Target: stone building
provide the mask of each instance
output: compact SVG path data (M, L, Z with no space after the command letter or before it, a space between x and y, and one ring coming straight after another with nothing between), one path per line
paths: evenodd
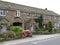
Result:
M7 29L5 28L12 25L17 26L21 26L25 29L29 29L34 30L34 28L39 24L35 22L36 17L37 18L42 14L44 20L43 24L46 25L50 19L52 21L55 28L59 28L60 26L60 15L59 15L56 13L52 11L48 10L47 11L47 7L46 9L41 9L33 7L26 6L18 4L10 3L11 2L0 1L0 26L4 27L0 30L4 31L3 30L5 31Z

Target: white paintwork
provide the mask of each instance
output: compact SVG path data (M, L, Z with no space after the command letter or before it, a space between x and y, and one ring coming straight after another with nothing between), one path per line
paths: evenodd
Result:
M31 31L35 30L34 29L33 24L31 27Z
M16 10L16 14L17 12L16 16L19 17L20 15L20 10Z

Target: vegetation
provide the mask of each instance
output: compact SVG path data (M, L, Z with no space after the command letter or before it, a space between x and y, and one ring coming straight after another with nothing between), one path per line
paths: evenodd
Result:
M16 36L15 32L11 31L5 31L7 32L3 32L3 36L5 36L7 38L14 38Z
M60 31L60 30L56 29L52 29L54 28L52 24L52 21L50 21L49 20L47 29L43 28L42 26L42 28L38 28L33 31L33 34L48 34L55 33L59 33Z
M22 27L18 26L11 26L7 29L10 29L5 32L1 33L0 34L0 41L4 41L8 40L17 39L24 38L28 36L28 37L32 37L32 31L31 33L29 29L28 33L26 29L25 32Z
M51 21L49 21L48 24L48 28L49 32L52 32L53 26Z
M0 24L0 33L1 31L2 26Z
M25 35L23 36L29 37L27 36L32 37L32 33L31 30L27 30L29 29L25 30L24 30L23 34Z
M23 30L23 28L19 26L9 26L8 28L7 26L7 31L2 33L0 33L0 41L9 40L22 38L26 37L30 36L28 37L32 37L32 32L29 30ZM36 28L33 32L33 34L48 34L55 33L59 33L60 31L60 30L53 29L52 21L50 21L49 20L47 29L43 28L43 19L42 15L37 19L34 20L39 23L39 28ZM0 28L1 30L1 25Z
M37 19L34 20L39 23L39 28L43 28L43 17L41 13L41 16Z
M23 32L23 28L19 26L12 26L11 25L10 30L15 32L17 34L21 32Z

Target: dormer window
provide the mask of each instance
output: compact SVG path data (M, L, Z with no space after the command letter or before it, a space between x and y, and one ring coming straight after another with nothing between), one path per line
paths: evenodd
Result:
M16 10L16 17L19 17L20 15L20 10Z
M6 10L2 9L0 9L0 16L6 16Z

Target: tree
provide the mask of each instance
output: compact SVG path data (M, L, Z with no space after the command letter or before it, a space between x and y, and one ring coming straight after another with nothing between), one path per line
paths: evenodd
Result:
M48 24L48 28L49 32L53 32L52 31L53 26L51 21L49 21Z
M43 17L41 13L41 16L37 19L34 20L39 23L39 27L42 28L43 28Z

